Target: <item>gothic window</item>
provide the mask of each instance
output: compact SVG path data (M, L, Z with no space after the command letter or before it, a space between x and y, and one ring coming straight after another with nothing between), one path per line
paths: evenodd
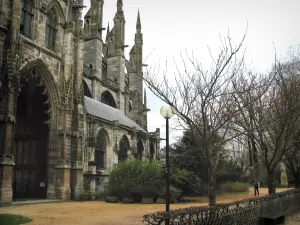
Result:
M105 169L105 160L106 146L107 146L105 134L103 132L99 132L96 138L95 154L95 158L96 168L97 170L104 169Z
M149 160L152 161L154 157L154 153L155 151L154 146L151 142L150 147L150 153Z
M47 17L46 32L45 40L46 44L46 47L52 50L55 50L55 46L57 31L57 24L58 22L56 13L52 8L48 13Z
M137 146L137 155L136 157L138 160L142 160L143 154L144 149L142 141L139 140Z
M119 163L122 162L126 161L128 156L129 144L128 138L124 135L120 141L119 146L118 161Z
M101 102L114 108L117 108L116 103L112 95L109 91L104 91L101 95Z
M32 36L31 35L31 27L33 15L33 1L31 0L23 0L21 1L22 5L21 15L20 22L20 33L28 37Z

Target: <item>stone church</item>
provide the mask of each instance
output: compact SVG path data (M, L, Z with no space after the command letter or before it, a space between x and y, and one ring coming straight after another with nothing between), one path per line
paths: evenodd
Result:
M133 157L143 160L159 160L159 144L160 130L147 132L147 102L143 87L143 42L139 12L137 12L136 33L132 35L135 43L130 50L129 59L125 59L124 50L127 46L125 40L125 20L122 0L115 0L117 6L112 28L103 28L103 0L91 0L91 7L82 21L83 0L0 0L0 173L0 205L10 205L12 201L24 199L47 199L77 200L86 197L92 200L103 187L111 170L119 163ZM105 40L101 35L106 30Z

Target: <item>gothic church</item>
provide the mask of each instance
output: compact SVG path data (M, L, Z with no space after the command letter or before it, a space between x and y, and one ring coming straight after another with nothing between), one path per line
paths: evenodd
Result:
M117 6L112 28L103 28L103 0L91 0L91 7L82 21L83 0L0 0L0 201L0 205L9 205L15 200L43 198L47 199L78 200L83 198L94 199L103 188L111 170L120 162L125 161L131 156L141 160L159 160L159 145L160 129L153 132L147 132L147 109L146 95L143 90L143 44L140 16L138 12L134 46L130 49L129 59L125 59L124 50L127 46L125 40L125 20L122 0L116 0ZM101 35L106 30L105 41Z

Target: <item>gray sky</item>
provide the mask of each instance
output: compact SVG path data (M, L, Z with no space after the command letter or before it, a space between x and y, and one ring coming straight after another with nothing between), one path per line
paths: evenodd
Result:
M245 43L246 51L246 59L248 64L257 71L264 72L270 68L274 59L274 45L278 55L285 56L291 46L294 47L300 44L300 0L123 0L123 5L126 22L125 41L129 46L127 49L127 55L134 42L135 27L138 8L140 11L144 44L144 60L149 56L146 62L149 66L168 60L168 70L174 70L173 61L173 57L179 57L180 53L186 50L190 52L193 51L195 56L206 65L209 61L208 45L216 54L220 43L219 36L227 36L229 30L230 37L236 42L240 41L245 32L248 23L247 35ZM164 104L154 96L151 92L147 90L148 108L152 109L148 114L148 131L154 131L156 127L161 127L161 137L165 138L165 121L161 117L159 112L160 108ZM113 25L113 18L116 11L116 6L117 0L106 0L104 3L104 11L103 26L107 28L107 23L110 22L110 29ZM179 133L171 130L170 137L172 142ZM84 0L84 4L87 6L84 10L84 15L90 6L90 0ZM162 141L161 146L166 145Z

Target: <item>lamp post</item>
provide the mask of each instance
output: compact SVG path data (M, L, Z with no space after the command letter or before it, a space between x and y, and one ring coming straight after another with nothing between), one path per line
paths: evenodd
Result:
M166 105L161 107L160 112L161 116L166 119L166 162L166 176L165 180L166 184L166 207L165 211L169 211L170 207L170 182L169 175L170 177L169 166L169 120L173 115L173 111L171 107ZM165 225L169 225L169 220L168 218L165 222Z

